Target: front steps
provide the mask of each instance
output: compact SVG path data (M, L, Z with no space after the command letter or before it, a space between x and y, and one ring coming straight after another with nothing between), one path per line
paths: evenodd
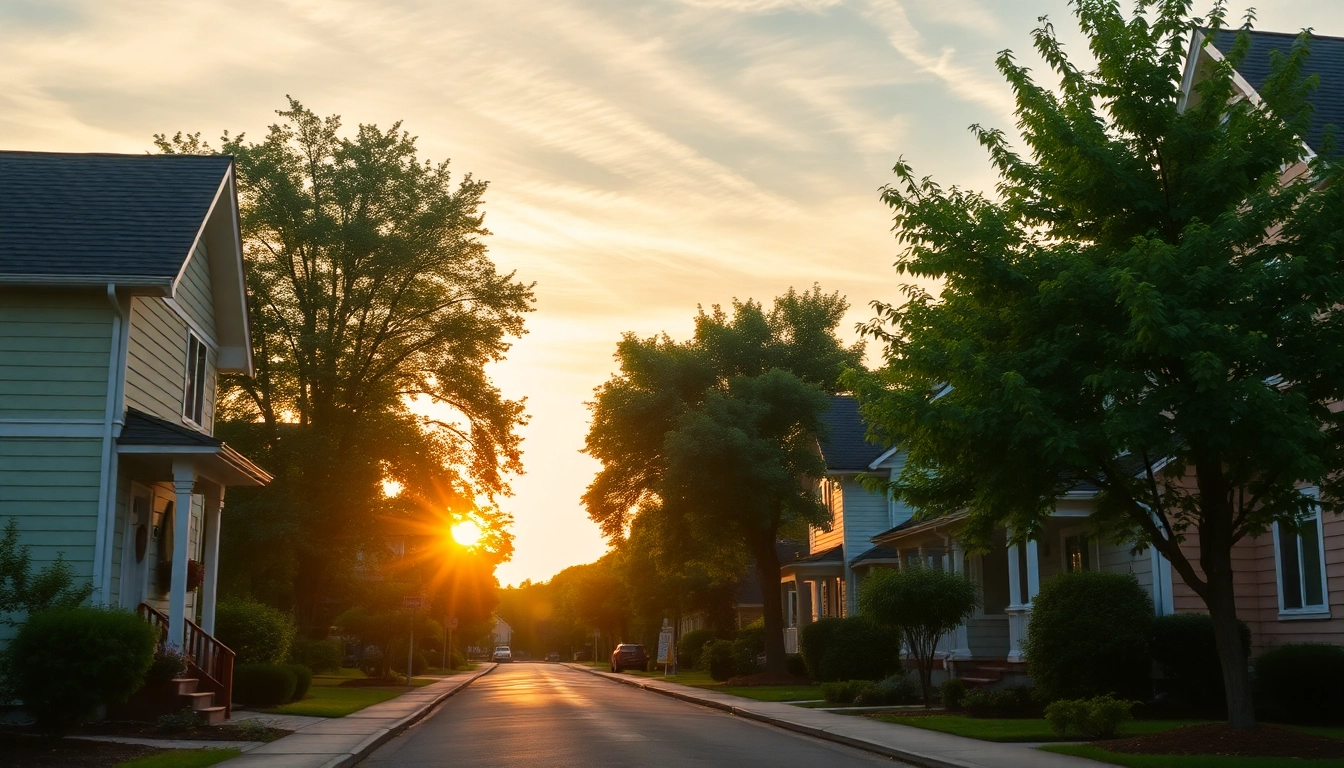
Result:
M187 677L185 678L176 678L171 681L176 687L179 698L185 699L188 706L206 719L209 725L218 725L224 723L228 716L224 706L215 706L215 693L197 691L199 679Z

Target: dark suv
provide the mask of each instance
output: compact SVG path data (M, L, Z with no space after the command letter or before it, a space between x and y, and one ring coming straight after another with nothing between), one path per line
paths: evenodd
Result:
M628 668L634 668L642 671L647 669L649 658L643 646L639 644L624 643L618 645L611 656L611 672L619 673Z

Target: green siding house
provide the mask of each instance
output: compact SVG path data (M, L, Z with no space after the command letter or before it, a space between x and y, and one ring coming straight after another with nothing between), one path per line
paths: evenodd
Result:
M93 603L138 609L164 626L168 643L205 655L213 631L219 535L226 487L267 484L271 476L212 435L219 373L251 375L252 361L233 163L230 157L0 152L0 525L13 518L39 566L62 555L94 588Z

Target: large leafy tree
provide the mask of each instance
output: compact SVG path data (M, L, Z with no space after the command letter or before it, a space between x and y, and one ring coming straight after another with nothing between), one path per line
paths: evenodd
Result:
M1115 0L1076 0L1073 9L1095 59L1095 68L1080 69L1064 52L1047 22L1034 33L1035 47L1059 79L1054 89L1037 84L1008 51L997 63L1014 92L1024 155L1000 131L972 127L1001 178L994 197L918 179L904 162L896 166L897 183L884 191L906 250L897 265L901 273L942 282L938 296L911 285L901 306L883 305L868 330L887 341L888 364L879 379L865 382L864 413L879 433L903 437L911 453L895 490L930 515L969 510L968 538L984 544L992 527L1007 523L1018 540L1038 534L1058 495L1085 480L1102 490L1095 521L1119 540L1156 547L1212 614L1233 726L1253 727L1254 717L1233 592L1233 546L1280 523L1291 528L1314 503L1298 488L1319 485L1324 509L1337 511L1344 438L1334 405L1344 396L1344 264L1344 191L1337 163L1318 156L1298 176L1281 173L1306 159L1301 138L1312 114L1305 101L1314 83L1300 78L1311 40L1304 33L1289 55L1278 58L1257 102L1235 99L1233 72L1250 43L1242 34L1224 61L1212 64L1187 104L1180 82L1190 32L1189 1L1141 2L1127 19ZM1221 3L1207 22L1216 29L1224 23Z
M496 270L485 249L482 205L486 184L468 175L455 183L446 164L421 161L414 141L397 123L387 130L366 124L344 137L338 116L322 119L293 99L260 142L225 135L220 151L235 156L257 376L223 377L218 432L258 457L277 477L268 489L235 495L223 545L246 570L225 574L226 583L293 606L304 625L323 626L339 585L349 581L355 553L377 551L381 516L411 514L417 506L465 508L508 491L506 473L521 470L518 427L523 419L522 404L504 398L485 370L505 355L533 302L532 287ZM211 152L196 134L155 140L164 152ZM436 406L432 420L411 407L412 400ZM395 481L406 489L399 497L384 494L384 481Z
M779 582L779 564L775 544L782 530L828 523L823 507L806 481L825 474L816 447L829 392L834 392L842 371L861 364L862 346L845 347L834 333L848 304L840 296L816 289L779 296L768 311L756 302L735 303L731 314L719 308L698 315L693 339L679 343L666 336L644 339L627 334L616 350L621 371L598 390L585 450L604 464L583 498L590 516L614 543L624 542L636 515L659 535L661 568L717 570L752 559L763 588ZM767 669L782 672L784 659L780 602L765 600Z

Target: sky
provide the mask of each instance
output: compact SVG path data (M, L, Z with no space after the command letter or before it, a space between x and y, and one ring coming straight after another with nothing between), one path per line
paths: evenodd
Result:
M842 330L850 340L873 300L898 300L901 281L890 266L899 254L879 192L899 157L943 184L990 190L994 179L967 126L1013 127L1010 94L992 65L996 53L1009 47L1031 65L1030 33L1047 14L1071 52L1084 53L1065 0L467 0L275 0L223 2L0 0L0 149L142 152L154 133L242 131L259 137L290 94L321 115L340 114L346 125L404 123L425 156L491 182L486 203L489 248L497 265L536 285L537 303L525 335L491 372L509 398L526 398L530 422L523 429L526 470L500 505L515 516L516 555L498 570L502 584L545 579L567 566L595 560L607 547L579 501L598 464L581 453L593 390L614 372L614 348L622 333L689 335L696 308L750 298L768 301L792 286L842 292L852 304ZM1257 29L1344 36L1342 0L1256 0Z

